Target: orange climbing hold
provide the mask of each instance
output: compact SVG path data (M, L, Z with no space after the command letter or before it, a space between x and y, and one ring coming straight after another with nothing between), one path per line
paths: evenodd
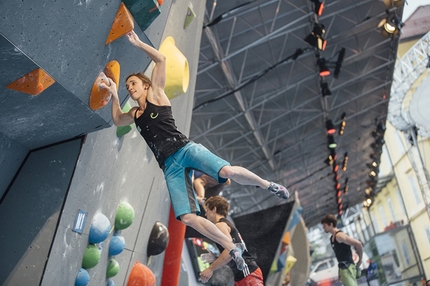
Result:
M154 275L150 269L148 267L141 263L137 261L134 265L130 273L129 280L128 278L127 286L155 286L156 284L156 280Z
M110 31L108 37L106 41L106 45L112 42L122 36L126 34L134 29L134 19L133 17L122 1L118 10Z
M90 96L89 105L92 110L97 110L103 107L110 101L111 95L105 88L101 88L100 85L101 82L108 83L107 77L111 79L115 82L118 91L119 84L120 70L120 64L115 60L111 60L105 67L104 72L101 72L96 79L93 85Z
M56 82L53 78L46 73L43 69L38 68L9 84L6 87L10 89L15 90L35 96L36 96Z

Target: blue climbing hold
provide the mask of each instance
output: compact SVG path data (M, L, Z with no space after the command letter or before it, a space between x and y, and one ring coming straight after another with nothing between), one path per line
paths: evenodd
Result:
M125 247L125 241L124 237L120 234L114 234L111 239L110 241L109 248L109 256L112 256L120 254L124 249Z
M75 286L87 286L89 282L90 279L89 274L85 269L82 268L81 267L76 276L75 282Z
M111 279L108 279L107 282L107 286L116 286L115 282Z
M95 244L99 243L103 241L108 237L110 232L111 226L109 219L103 214L101 213L97 213L94 217L91 224L89 236L89 241L91 244Z

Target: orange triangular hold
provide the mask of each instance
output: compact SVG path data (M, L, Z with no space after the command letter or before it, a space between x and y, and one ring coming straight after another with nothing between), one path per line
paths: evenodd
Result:
M130 12L128 10L123 2L122 1L118 10L110 31L108 37L106 41L106 45L126 34L134 29L134 19Z
M114 81L118 90L119 85L120 71L120 64L115 60L111 60L105 67L104 72L100 72L94 83L91 92L89 101L89 105L92 110L97 110L103 107L110 101L111 95L105 88L100 88L100 83L103 82L107 83L108 81L106 77L108 77Z
M38 68L18 79L11 83L6 86L7 88L25 93L36 96L56 82L53 78L46 73L43 69Z

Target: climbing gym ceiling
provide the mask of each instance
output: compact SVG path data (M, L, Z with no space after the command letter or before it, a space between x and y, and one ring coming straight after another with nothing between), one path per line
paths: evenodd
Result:
M322 8L322 1L315 0L225 1L208 0L200 50L194 109L190 136L233 164L246 167L263 177L284 184L293 195L297 194L303 207L303 216L308 226L316 225L326 213L350 212L377 188L376 178L368 175L373 170L378 171L371 163L379 163L384 128L401 23L403 1L377 1L327 0ZM234 184L223 193L231 202L234 217L284 203L274 196L255 187L244 187ZM394 24L394 34L388 34L382 25L388 21Z

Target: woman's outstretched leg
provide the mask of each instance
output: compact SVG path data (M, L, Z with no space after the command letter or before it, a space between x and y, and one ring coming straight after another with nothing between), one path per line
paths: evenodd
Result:
M267 180L263 179L254 173L245 168L238 166L225 166L219 171L219 176L223 178L229 178L234 181L242 185L251 185L258 186L261 188L269 190L273 194L280 198L287 199L289 198L289 193L287 189L282 185L267 181Z

